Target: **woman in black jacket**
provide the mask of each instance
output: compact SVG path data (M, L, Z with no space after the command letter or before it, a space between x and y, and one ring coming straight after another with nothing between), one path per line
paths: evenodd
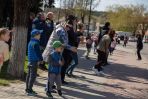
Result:
M138 60L142 60L142 58L140 52L143 48L142 35L141 34L137 34L137 52Z

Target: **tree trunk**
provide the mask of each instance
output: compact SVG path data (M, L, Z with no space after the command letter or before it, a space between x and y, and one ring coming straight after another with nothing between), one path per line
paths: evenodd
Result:
M29 0L14 0L14 25L15 33L13 33L12 44L12 48L10 60L8 71L9 74L15 77L19 78L23 78L24 72L24 66L26 54L26 50L27 34L27 22L29 15Z

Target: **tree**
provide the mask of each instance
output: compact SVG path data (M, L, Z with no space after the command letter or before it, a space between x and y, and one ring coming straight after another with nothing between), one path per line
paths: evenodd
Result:
M8 73L15 77L22 78L24 74L24 65L26 54L25 55L26 50L27 34L27 23L29 16L30 0L14 0L14 28L15 32L13 33L12 44L12 51L10 59L10 65L9 63Z
M97 7L100 2L100 0L92 0L92 3L91 0L61 0L63 1L62 5L65 10L65 15L70 14L70 13L75 15L79 17L80 17L82 22L85 23L84 20L85 22L85 17L89 14L90 6L92 6L92 10L96 7Z
M33 11L37 13L39 10L40 12L41 1L43 0L14 0L14 30L15 32L13 33L12 44L12 48L11 52L10 61L8 69L8 73L13 76L19 78L23 78L24 76L24 66L26 54L27 35L27 27L30 11Z
M144 14L146 10L144 6L145 5L141 5L133 6L135 5L132 5L128 6L113 6L109 7L107 18L109 22L110 21L111 23L113 28L117 30L126 31L127 31L131 32L136 31L137 28L140 23L141 25L144 21Z

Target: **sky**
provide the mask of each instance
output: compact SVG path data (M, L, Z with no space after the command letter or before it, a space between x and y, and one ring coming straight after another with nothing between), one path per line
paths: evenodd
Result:
M100 4L95 8L95 10L100 11L106 11L108 6L117 5L124 5L122 6L127 5L133 4L134 5L140 4L144 4L146 8L147 7L148 9L148 0L101 0ZM58 2L61 0L55 0L55 6L58 7L59 7L60 3ZM98 1L100 0L95 0Z

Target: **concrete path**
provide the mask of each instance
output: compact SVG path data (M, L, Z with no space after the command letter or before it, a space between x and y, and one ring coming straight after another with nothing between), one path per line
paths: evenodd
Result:
M96 56L92 52L90 56L91 58L90 60L86 60L84 57L85 50L86 49L81 47L79 50L79 64L77 68L74 73L77 76L74 78L70 78L66 77L66 79L69 83L69 85L63 86L62 85L63 91L63 97L59 97L57 94L53 94L54 98L57 99L148 99L148 59L146 59L146 58L141 61L136 60L136 58L135 54L130 52L131 51L126 50L121 47L117 47L117 49L112 56L109 56L109 62L112 64L105 67L104 66L104 71L106 75L102 76L96 76L92 70L92 66L96 63ZM44 90L46 82L47 82L47 72L43 72L40 77L37 78L36 85L34 86L34 90L38 92L38 95L35 97L30 97L26 95L24 90L25 88L25 83L23 82L17 83L13 83L8 87L4 87L0 86L0 99L48 99L46 95Z

